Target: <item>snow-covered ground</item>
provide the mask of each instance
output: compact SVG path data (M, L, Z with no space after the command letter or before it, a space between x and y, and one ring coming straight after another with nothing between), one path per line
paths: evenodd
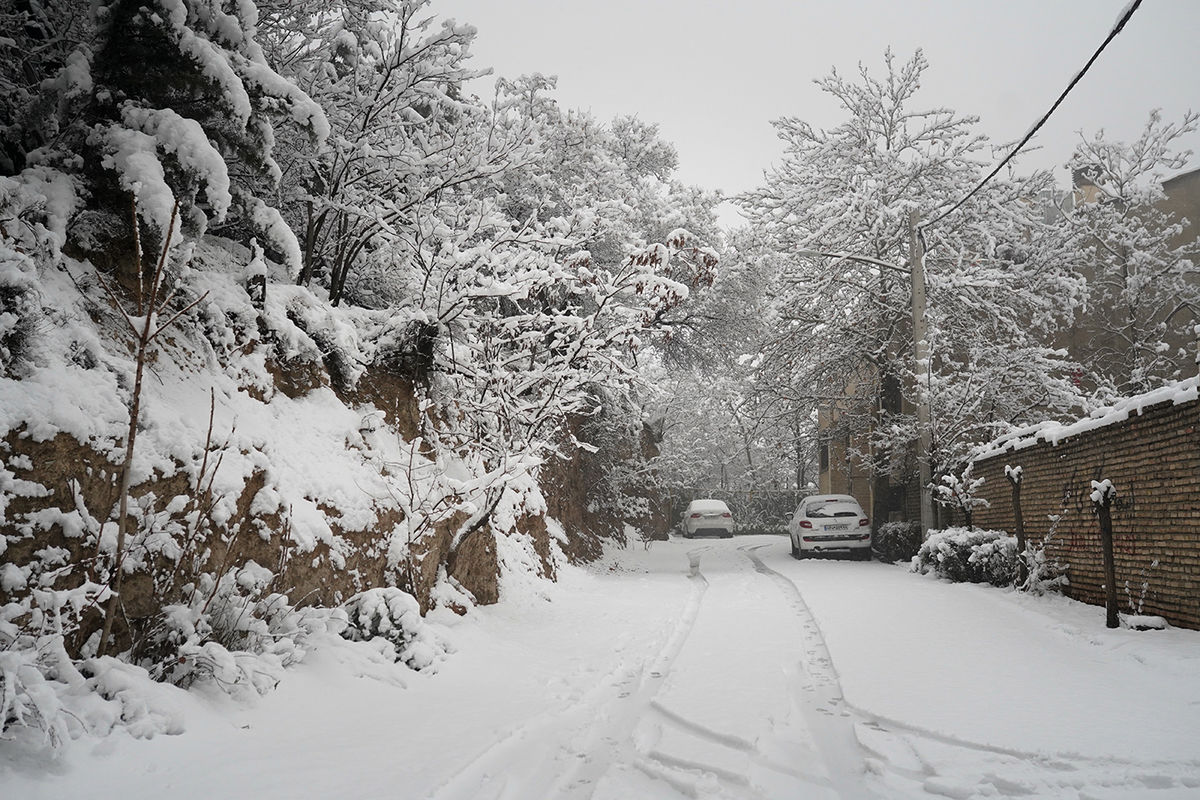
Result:
M1102 609L984 587L950 584L882 564L791 560L784 538L741 537L730 540L661 542L614 553L588 568L562 568L560 583L509 583L501 605L435 618L456 649L435 675L391 669L364 657L358 646L320 648L288 673L276 691L252 702L170 690L186 729L183 734L138 741L123 733L68 743L54 756L0 742L0 797L7 798L388 798L597 798L895 798L921 797L1200 798L1200 633L1177 630L1142 632L1104 629Z

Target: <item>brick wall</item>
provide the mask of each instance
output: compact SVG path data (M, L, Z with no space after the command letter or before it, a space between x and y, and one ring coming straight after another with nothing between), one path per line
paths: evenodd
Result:
M1088 603L1104 605L1103 570L1098 523L1089 498L1091 480L1108 478L1119 492L1113 511L1114 542L1118 597L1124 613L1144 595L1142 613L1160 615L1175 625L1200 630L1200 399L1177 404L1168 401L1131 411L1128 419L1074 435L1055 444L1040 441L1031 446L976 459L974 473L985 478L981 493L992 505L975 513L977 526L1013 531L1014 523L1010 485L1005 476L1005 464L1022 467L1022 508L1028 538L1037 542L1049 532L1052 515L1062 515L1047 552L1055 560L1069 565L1067 595Z

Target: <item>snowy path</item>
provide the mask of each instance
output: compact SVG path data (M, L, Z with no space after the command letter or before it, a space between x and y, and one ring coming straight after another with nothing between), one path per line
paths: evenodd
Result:
M660 649L639 659L623 659L580 700L552 714L529 721L495 743L434 792L436 800L547 798L619 798L653 796L796 797L855 799L876 796L865 786L866 767L831 661L816 624L794 584L762 563L751 547L735 549L723 542L687 551L690 595Z
M701 549L688 553L691 592L662 649L646 658L622 659L599 680L595 688L566 707L525 723L495 743L432 794L436 800L490 800L494 798L587 797L609 764L635 758L631 737L637 722L646 714L686 640L699 612L708 584L699 567Z
M400 685L337 649L315 653L274 692L248 705L178 693L188 721L184 735L137 742L122 734L71 744L52 761L0 747L0 798L195 798L431 800L676 800L680 798L858 800L1025 797L1071 800L1197 800L1200 789L1200 633L1105 631L1102 610L1066 601L930 580L884 564L790 559L785 539L743 537L710 542L672 541L616 552L587 569L563 568L559 585L530 581L505 585L505 602L460 618L440 618L457 650L436 675L406 673Z

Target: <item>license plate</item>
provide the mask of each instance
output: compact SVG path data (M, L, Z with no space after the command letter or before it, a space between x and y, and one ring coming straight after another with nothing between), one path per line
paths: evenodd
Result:
M825 530L836 530L840 531L849 530L850 526L847 524L828 524L825 526Z

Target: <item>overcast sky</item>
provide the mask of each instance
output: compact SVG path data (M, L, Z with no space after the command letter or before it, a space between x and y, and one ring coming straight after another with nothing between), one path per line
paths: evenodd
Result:
M783 150L769 121L792 115L824 128L843 120L835 104L811 83L834 68L852 74L860 61L879 73L885 48L891 45L901 62L920 46L930 63L918 98L921 106L946 106L981 118L980 129L996 143L1016 141L1044 113L1109 32L1128 0L826 0L494 0L432 0L435 13L477 26L474 63L508 77L533 72L558 75L558 102L565 107L589 109L602 120L629 113L655 124L680 153L679 178L730 195L759 184L764 170L779 159ZM1087 134L1104 127L1110 139L1134 139L1153 108L1161 108L1167 120L1179 119L1187 109L1200 110L1200 3L1195 0L1146 0L1034 141L1043 149L1023 159L1026 166L1054 168L1063 187L1070 181L1063 168L1082 129ZM1187 146L1200 151L1200 137L1192 136ZM490 96L489 85L476 90Z

